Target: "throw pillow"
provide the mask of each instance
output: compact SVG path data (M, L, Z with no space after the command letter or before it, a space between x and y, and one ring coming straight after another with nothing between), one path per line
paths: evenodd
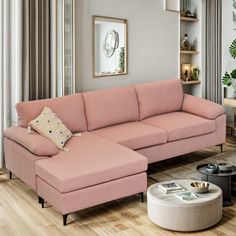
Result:
M53 110L48 107L44 107L44 108L41 114L36 118L29 123L27 133L31 133L31 127L40 134L48 138L54 143L55 143L58 148L65 151L69 151L68 149L64 148L65 143L73 136L71 132L63 123L57 116L57 114L52 111Z

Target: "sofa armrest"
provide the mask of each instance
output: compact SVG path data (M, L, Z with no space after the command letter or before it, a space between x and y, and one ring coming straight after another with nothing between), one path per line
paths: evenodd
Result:
M184 97L182 108L182 112L183 111L197 115L209 119L215 119L221 115L225 113L224 107L220 105L205 99L204 99L190 95L185 94Z
M59 151L55 144L48 139L44 137L33 131L32 132L31 134L28 134L26 128L16 127L12 127L7 129L4 131L4 136L11 140L12 140L21 145L34 154L40 156L51 156L56 155Z

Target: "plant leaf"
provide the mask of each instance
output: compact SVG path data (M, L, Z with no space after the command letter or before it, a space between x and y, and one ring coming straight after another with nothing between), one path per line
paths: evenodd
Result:
M232 74L230 74L233 79L236 79L236 69L235 69L230 73Z
M229 51L231 55L235 60L236 56L236 39L234 39L234 40L229 48Z
M227 72L226 72L222 79L223 86L224 85L229 87L229 85L230 87L232 83L231 79L232 81L231 75Z

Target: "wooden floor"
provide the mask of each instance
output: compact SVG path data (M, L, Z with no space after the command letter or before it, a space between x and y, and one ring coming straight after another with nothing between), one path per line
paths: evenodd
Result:
M165 230L155 225L148 219L146 209L146 203L141 202L138 195L85 210L74 214L70 214L68 218L69 223L66 227L62 226L62 216L56 212L54 208L48 205L42 210L37 201L37 197L34 192L18 179L9 180L6 173L3 169L0 174L0 236L4 235L47 235L51 236L70 235L103 235L128 235L133 236L137 235L158 236L182 235L221 236L236 236L236 204L230 207L223 209L223 217L220 223L211 229L194 233L181 233ZM185 172L185 166L191 164L193 169L195 169L195 162L215 155L219 153L219 147L212 148L203 150L190 154L157 163L150 166L148 173L161 180L169 179L176 176L176 167L179 173ZM236 146L228 144L224 147L226 152L233 152L234 149L236 159ZM147 183L150 185L154 183L150 178ZM236 197L233 198L236 203Z

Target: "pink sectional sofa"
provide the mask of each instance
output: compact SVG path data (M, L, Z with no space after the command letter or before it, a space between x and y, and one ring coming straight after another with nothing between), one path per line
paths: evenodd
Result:
M52 99L18 103L16 107L19 118L19 126L10 128L5 130L5 159L7 169L26 183L38 194L40 203L44 206L44 200L53 205L63 216L64 226L69 213L110 201L146 191L147 185L147 177L146 172L148 164L194 151L198 149L215 145L222 145L225 141L226 118L223 107L212 102L184 94L180 80L170 80L124 87L91 92L79 93L69 96ZM70 149L70 152L59 151L55 145L48 139L36 133L27 134L26 129L29 122L40 114L44 106L50 107L73 133L82 132L82 137L73 137L66 143L65 147Z

